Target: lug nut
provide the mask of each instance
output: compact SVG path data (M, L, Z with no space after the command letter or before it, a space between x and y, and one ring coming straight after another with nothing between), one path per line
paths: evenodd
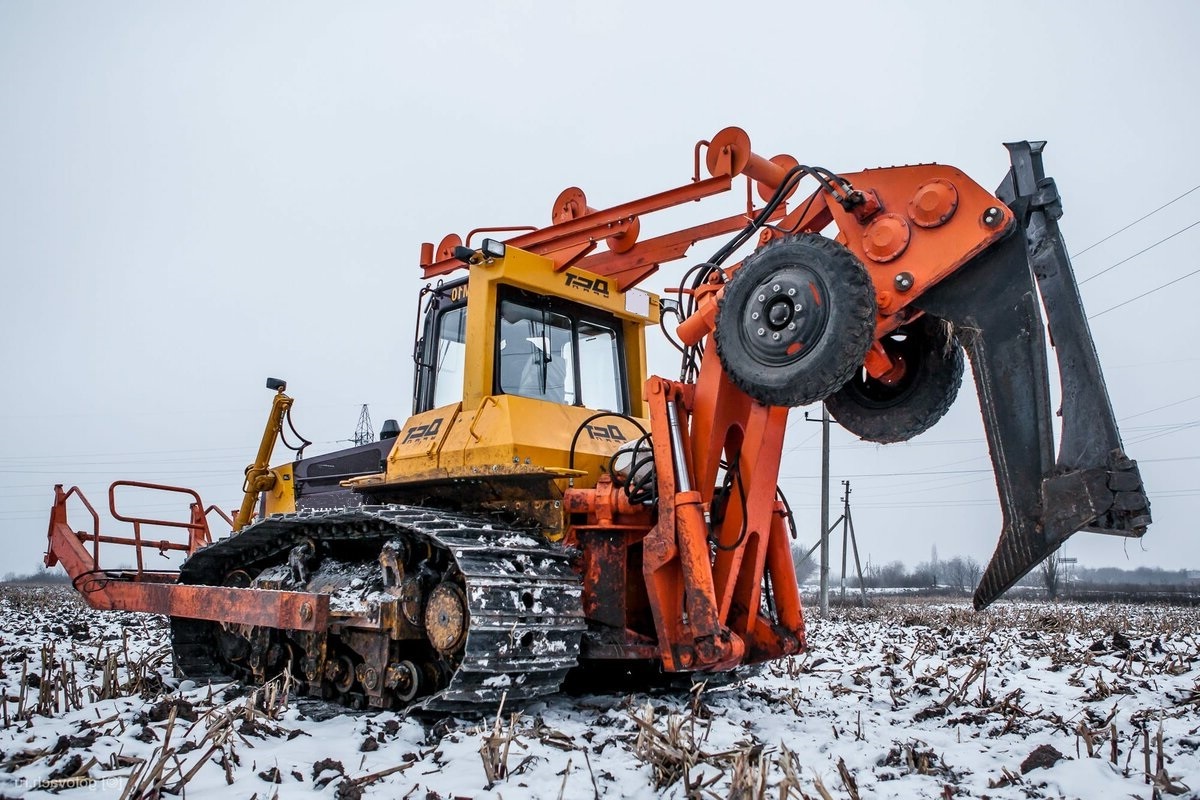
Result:
M781 290L781 286L778 284L774 284L772 288L773 293L774 292L778 292Z
M757 336L761 336L765 335L765 329L760 327L757 331Z
M796 326L794 322L790 322L787 327L789 331L790 330L794 331L796 327Z
M776 332L772 335L773 340L778 341L779 341L781 337L780 333Z
M787 289L787 294L790 296L794 296L796 292L795 288L793 287L789 287L788 291Z
M766 299L764 294L759 294L757 297L758 302L763 303L761 302L765 302L765 298Z
M798 303L794 305L794 311L797 313L801 313L803 310L803 306Z
M761 317L760 316L759 312L752 312L751 316L752 320L757 320Z

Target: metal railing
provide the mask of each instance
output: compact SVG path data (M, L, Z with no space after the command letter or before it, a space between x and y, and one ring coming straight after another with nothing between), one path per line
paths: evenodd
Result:
M100 543L134 547L136 560L136 580L155 577L147 574L143 556L143 549L152 548L164 556L169 550L189 554L211 542L211 533L208 523L208 515L216 511L232 528L232 520L223 510L213 505L206 507L197 492L187 488L136 481L120 480L112 483L108 489L109 511L113 519L132 525L132 536L101 534L99 514L77 485L64 492L57 486L56 506L61 508L64 522L66 504L70 498L77 497L92 518L91 532L79 531L74 532L82 544L90 541L93 569L100 569ZM189 497L190 520L180 521L121 513L117 508L117 490L122 487L167 492ZM155 538L145 535L144 528L171 528L187 530L188 536L186 542L164 538Z

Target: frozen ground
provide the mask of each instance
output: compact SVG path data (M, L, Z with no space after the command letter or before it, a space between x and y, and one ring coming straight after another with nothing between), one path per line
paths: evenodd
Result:
M810 619L810 653L745 675L734 683L685 691L564 697L488 721L407 719L395 713L346 715L291 700L276 686L244 695L235 688L180 685L172 678L165 623L157 617L89 611L66 589L0 587L0 691L0 796L147 797L169 792L189 798L354 797L459 798L729 797L748 798L1109 798L1196 797L1200 774L1200 615L1193 609L1150 606L1002 604L980 615L959 604L880 600L877 608Z

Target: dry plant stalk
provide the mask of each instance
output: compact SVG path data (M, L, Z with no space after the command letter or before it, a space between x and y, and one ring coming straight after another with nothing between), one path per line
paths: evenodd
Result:
M485 788L490 789L509 775L508 760L511 746L516 738L519 713L512 713L508 725L502 723L503 709L507 695L506 691L502 696L493 725L489 733L481 737L480 754L487 783ZM481 728L477 733L483 733Z

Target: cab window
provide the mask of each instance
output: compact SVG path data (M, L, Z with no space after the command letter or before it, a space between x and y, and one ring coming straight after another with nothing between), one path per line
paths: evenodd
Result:
M419 300L424 306L421 316L421 332L414 349L415 373L413 403L413 414L461 401L466 368L466 292L467 278L460 280L423 291Z
M444 312L439 316L437 342L434 366L434 394L432 407L436 408L461 400L463 392L466 357L466 305L461 305Z
M498 308L495 392L565 404L621 412L627 411L627 396L620 356L621 346L618 323L611 315L568 302L515 291L503 292Z
M581 383L580 390L586 405L594 408L608 410L619 410L624 408L618 341L615 329L587 321L580 321L577 325Z

